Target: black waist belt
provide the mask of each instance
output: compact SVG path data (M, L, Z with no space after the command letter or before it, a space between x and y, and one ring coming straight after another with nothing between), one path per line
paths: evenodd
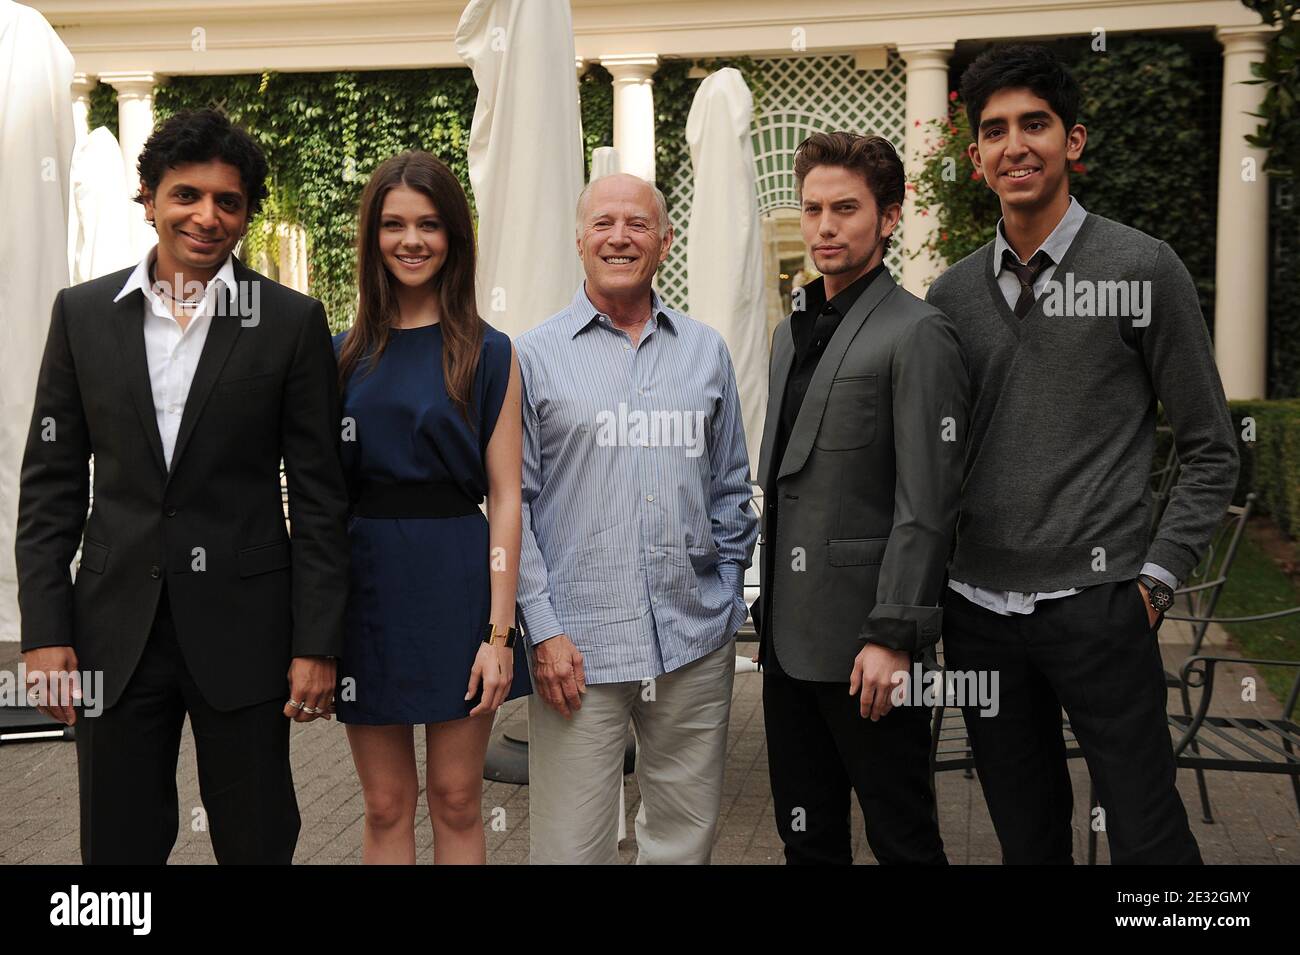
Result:
M430 482L382 483L369 482L362 485L353 512L356 516L368 518L446 518L466 516L480 512L478 502L465 493L458 485L448 482Z

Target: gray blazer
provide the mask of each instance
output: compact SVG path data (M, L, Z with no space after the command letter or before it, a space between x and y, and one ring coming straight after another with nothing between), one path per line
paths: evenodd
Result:
M885 271L872 282L838 325L814 373L781 461L773 461L773 449L794 349L789 316L777 327L773 338L768 405L757 479L764 491L760 563L762 591L754 616L765 646L775 645L781 668L795 679L846 683L864 641L915 653L939 641L942 597L958 512L967 432L969 381L955 326L943 313L904 290Z

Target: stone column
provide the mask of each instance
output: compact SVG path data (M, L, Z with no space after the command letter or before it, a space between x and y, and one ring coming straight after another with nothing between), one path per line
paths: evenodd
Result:
M934 137L928 124L931 120L947 117L949 103L948 62L954 48L954 43L899 44L898 51L905 64L906 86L904 161L909 185L914 182L920 171L925 156L934 144ZM914 294L924 296L926 286L941 272L942 264L936 257L919 252L937 227L934 211L923 217L915 207L913 190L908 188L903 209L903 286Z
M1216 241L1215 342L1216 360L1228 399L1252 399L1265 397L1269 263L1269 181L1262 169L1267 152L1249 145L1243 137L1254 132L1261 121L1250 113L1259 112L1267 87L1245 83L1253 78L1249 64L1263 60L1269 32L1259 27L1217 28L1216 36L1223 46L1223 83Z
M139 187L137 165L140 153L154 126L153 105L154 88L163 80L156 74L148 71L101 73L99 80L117 90L119 127L118 138L124 162L125 184L128 196L135 197ZM145 223L142 212L137 215L133 212L130 224L130 237L133 250L140 258L156 240L153 229Z
M623 171L640 177L653 183L655 179L655 118L652 77L660 61L656 54L624 54L602 57L600 62L613 76L613 144L619 156Z
M77 142L83 139L89 134L89 123L90 93L97 83L97 79L83 72L76 72L73 77L72 87L74 128Z

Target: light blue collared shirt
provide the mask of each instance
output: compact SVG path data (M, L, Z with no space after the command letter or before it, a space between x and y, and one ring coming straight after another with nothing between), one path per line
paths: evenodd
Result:
M530 646L565 633L583 655L587 683L640 681L670 672L716 650L732 638L747 616L742 586L758 530L735 374L725 342L715 330L668 307L652 292L650 317L636 345L592 304L581 285L570 306L515 341L524 386L523 525L518 602Z
M1000 591L972 586L962 581L950 580L949 587L978 605L1003 615L1032 613L1037 601L1079 594L1083 588L1074 588L1047 593L1037 592ZM1085 221L1087 213L1072 195L1066 212L1037 250L1045 252L1052 262L1036 276L1033 288L1035 299L1041 294ZM994 276L1009 306L1013 309L1020 294L1019 278L1003 264L1004 251L1011 248L1004 235L1003 220L999 219L995 235L993 254ZM1178 582L1174 575L1159 565L1147 561L1139 574L1152 576L1176 590Z

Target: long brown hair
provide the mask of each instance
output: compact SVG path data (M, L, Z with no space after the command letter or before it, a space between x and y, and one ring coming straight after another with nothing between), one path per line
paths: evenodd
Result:
M484 324L477 311L475 292L476 251L472 220L467 199L459 182L443 162L426 151L405 151L382 162L372 174L361 196L357 237L357 283L359 294L357 316L342 345L339 357L339 383L342 390L356 366L364 357L373 371L388 343L391 329L399 317L394 277L388 271L379 247L378 234L384 200L391 189L402 185L424 194L433 204L448 236L448 257L431 280L436 287L442 330L442 362L444 379L448 395L471 426L470 399L484 336Z

